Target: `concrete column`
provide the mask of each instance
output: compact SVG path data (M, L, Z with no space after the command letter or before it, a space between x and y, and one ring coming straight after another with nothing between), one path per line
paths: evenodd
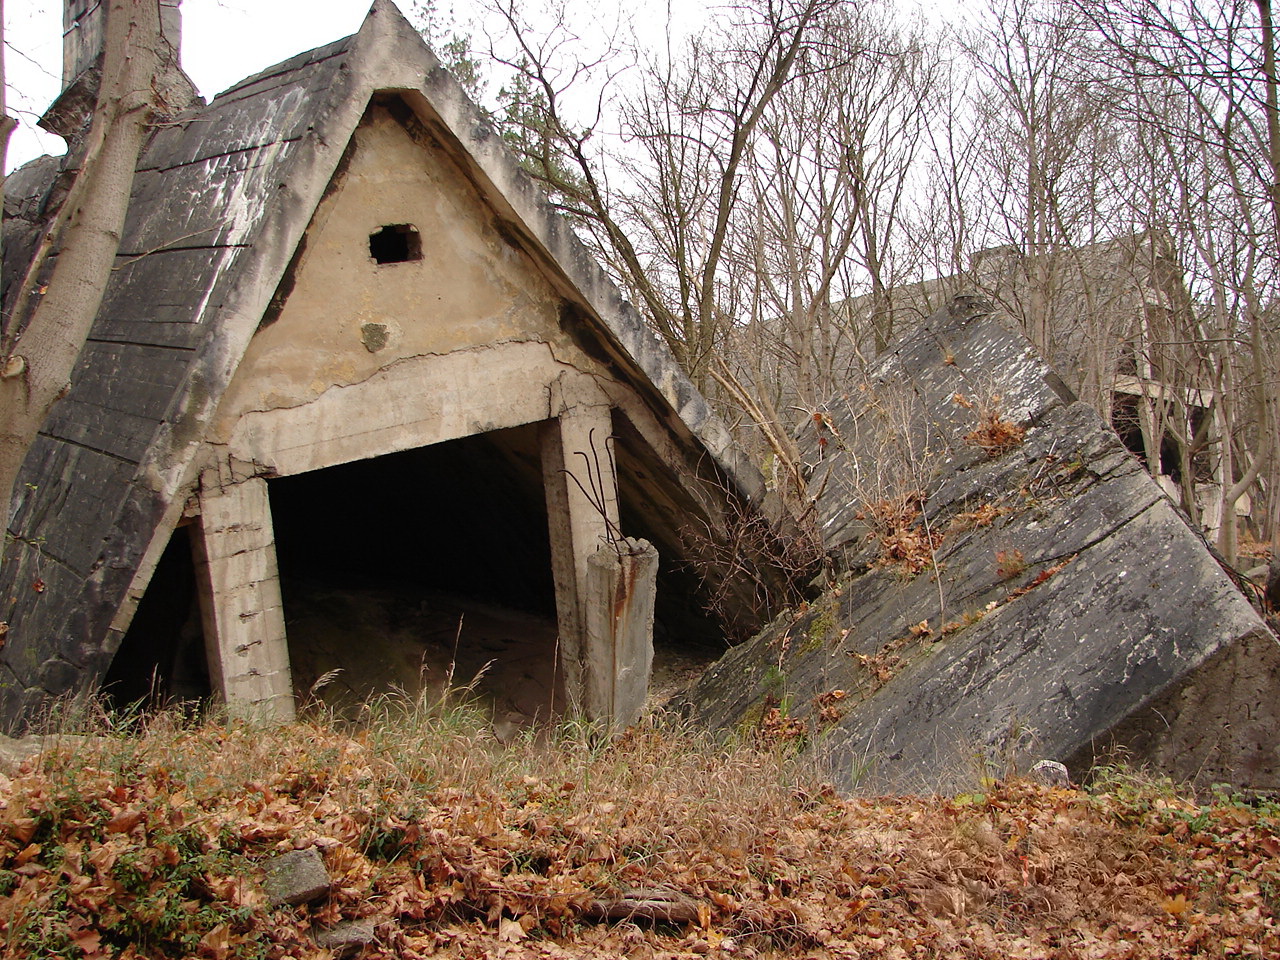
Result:
M586 649L584 608L589 560L618 530L617 484L607 440L613 431L609 405L578 405L567 407L559 416L543 425L541 440L542 463L547 504L559 634L559 661L569 708L581 710L584 705L582 665Z
M295 710L282 603L266 480L257 477L201 492L199 525L194 541L198 591L211 679L215 693L222 697L233 715L282 722L293 720Z
M586 639L583 662L584 714L590 719L607 720L614 729L625 727L639 718L647 697L653 662L653 621L659 553L645 540L625 539L601 547L589 561L585 609Z

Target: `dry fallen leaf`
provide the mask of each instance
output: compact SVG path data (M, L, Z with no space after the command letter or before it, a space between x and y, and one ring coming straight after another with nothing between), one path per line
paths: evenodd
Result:
M508 942L515 942L523 939L527 936L527 932L519 921L513 920L507 918L503 918L499 920L498 939Z
M116 813L104 827L105 833L127 833L140 823L145 818L145 814L142 810L126 809Z

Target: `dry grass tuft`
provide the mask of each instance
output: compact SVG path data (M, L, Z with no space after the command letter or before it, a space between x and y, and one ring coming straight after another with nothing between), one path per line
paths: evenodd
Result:
M917 490L889 499L883 499L867 503L855 518L868 522L871 529L867 536L878 541L880 554L876 561L877 566L893 568L908 577L915 576L932 564L935 553L943 542L944 534L931 529L924 523L922 511L925 495L922 491Z
M963 441L982 450L990 457L997 457L1020 445L1025 440L1026 428L1007 419L1004 414L1003 397L997 393L984 397L968 398L958 393L953 396L953 402L966 409L976 410L979 419L976 427L964 435Z

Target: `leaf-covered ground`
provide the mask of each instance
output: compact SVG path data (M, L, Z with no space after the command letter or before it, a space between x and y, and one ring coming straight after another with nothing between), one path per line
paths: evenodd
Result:
M1280 822L1275 805L1184 799L1166 785L1114 771L1086 790L1050 789L1015 779L952 797L840 798L813 770L797 770L774 749L710 743L673 725L646 724L612 745L572 728L504 748L486 739L470 719L404 710L383 716L355 732L304 724L272 731L236 725L153 723L146 732L73 741L0 779L0 957L195 957L218 958L326 957L314 934L347 919L369 918L377 934L361 957L951 957L1140 958L1280 956ZM318 847L335 884L328 898L307 906L270 908L263 890L261 863L281 851ZM689 912L686 921L653 921L648 907L673 901ZM600 919L625 896L640 905L631 919Z

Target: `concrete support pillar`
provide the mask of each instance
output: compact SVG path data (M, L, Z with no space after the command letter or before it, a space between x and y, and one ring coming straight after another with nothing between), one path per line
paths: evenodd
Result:
M647 697L653 661L653 621L659 553L645 540L625 539L601 547L589 561L585 607L586 641L583 663L584 713L588 718L607 720L614 729L625 727L639 718Z
M584 707L583 664L586 644L584 605L587 587L588 561L618 530L617 483L608 442L612 429L610 407L603 404L582 404L566 407L558 417L544 424L540 443L548 514L559 633L559 660L569 707L580 710Z
M295 710L282 603L266 480L257 477L202 492L200 500L201 515L194 544L199 598L212 685L233 715L280 722L293 720Z

